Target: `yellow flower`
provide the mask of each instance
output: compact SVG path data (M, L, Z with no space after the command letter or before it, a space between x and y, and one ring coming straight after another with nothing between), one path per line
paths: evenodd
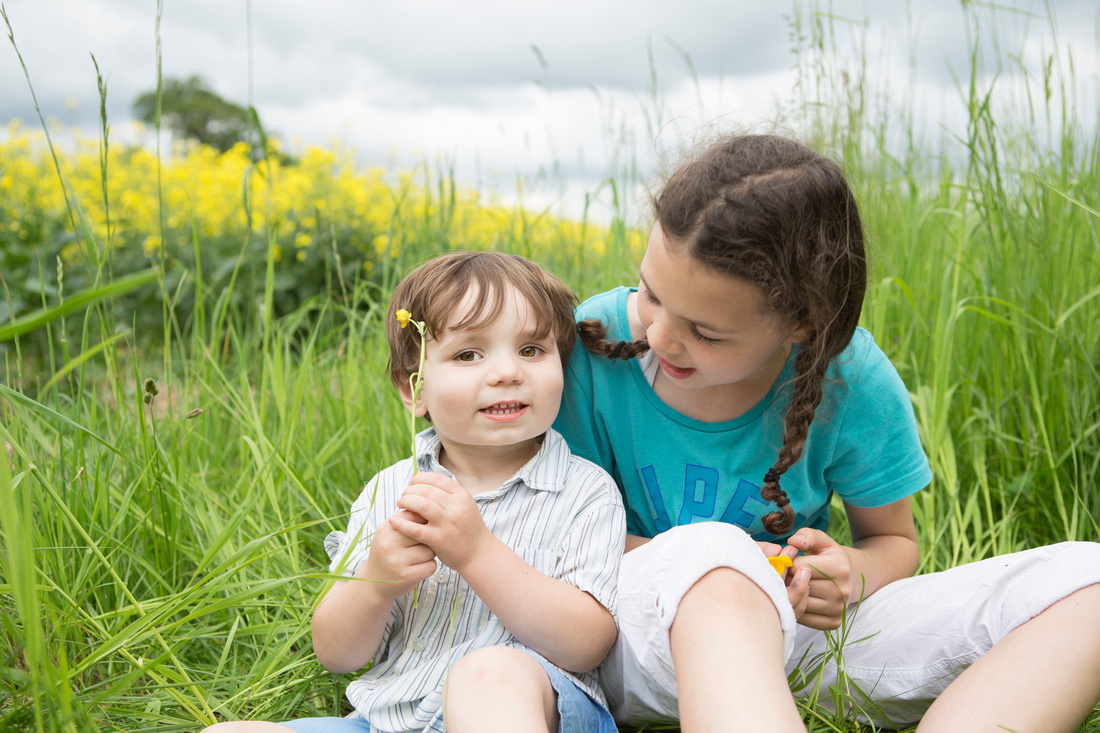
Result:
M395 313L397 321L401 324L401 328L405 328L408 324L411 318L411 314L408 310L400 309Z
M773 568L782 576L787 568L793 567L793 563L790 557L786 555L777 555L779 556L769 557L767 559Z

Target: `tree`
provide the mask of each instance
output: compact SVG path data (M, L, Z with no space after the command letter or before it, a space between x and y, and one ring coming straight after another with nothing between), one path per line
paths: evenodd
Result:
M163 81L161 93L161 115L162 125L167 127L177 138L191 138L224 152L240 141L248 142L253 118L249 110L219 96L197 75L184 80L170 78ZM140 94L133 104L133 111L136 118L151 125L155 122L156 90Z

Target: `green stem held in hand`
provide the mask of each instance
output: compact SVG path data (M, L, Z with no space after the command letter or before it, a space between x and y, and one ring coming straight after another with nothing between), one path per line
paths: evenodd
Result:
M423 384L422 376L426 351L425 325L423 321L412 320L410 312L404 309L399 309L395 315L403 329L411 322L420 334L420 354L418 370L410 375L409 381L412 397L412 405L410 417L410 448L413 459L413 471L415 476L417 472L415 449L416 421L416 410L417 400Z

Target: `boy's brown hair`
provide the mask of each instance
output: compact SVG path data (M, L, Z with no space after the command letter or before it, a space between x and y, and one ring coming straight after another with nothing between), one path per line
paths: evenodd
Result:
M476 299L469 313L462 321L451 326L452 330L475 329L492 324L505 306L509 285L532 306L536 338L553 337L564 368L576 340L574 314L577 298L574 292L559 279L521 256L496 252L453 252L435 258L417 267L400 282L394 291L385 321L390 352L388 366L391 379L399 389L408 384L409 377L418 370L420 357L420 334L412 324L403 329L395 317L398 310L408 311L412 320L424 322L426 338L433 339L445 328L455 309L470 290L476 291Z

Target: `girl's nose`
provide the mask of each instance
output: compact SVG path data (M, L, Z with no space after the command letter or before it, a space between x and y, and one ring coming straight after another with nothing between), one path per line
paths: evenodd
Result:
M677 350L675 336L668 320L658 313L646 330L646 338L650 346L655 350L660 352L669 353Z

